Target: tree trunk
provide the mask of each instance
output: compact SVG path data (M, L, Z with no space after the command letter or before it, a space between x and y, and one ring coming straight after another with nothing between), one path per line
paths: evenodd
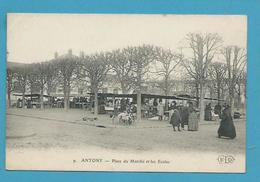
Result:
M233 95L230 95L229 98L229 103L231 111L231 115L233 118L234 106L234 99Z
M7 89L8 103L8 108L11 108L11 99L12 85L11 87L12 83L13 78L12 80L13 77L11 73L10 73L8 69L7 70Z
M8 101L8 108L11 108L11 87L9 81L8 82L8 87L7 91Z
M204 95L205 89L204 91L204 86L201 82L200 87L200 121L204 121L204 114L205 116L204 109Z
M47 86L47 94L49 97L51 92L49 86Z
M168 99L165 99L165 111L168 111L169 107L168 109ZM168 96L169 95L169 91L166 91L165 94L165 96Z
M141 105L142 101L141 94L141 82L142 78L141 74L142 70L140 66L138 66L137 77L138 81L137 79L137 87L138 85L137 90L137 121L140 122L141 120Z
M96 90L94 93L94 115L97 116L98 116L98 93Z
M210 98L213 98L214 96L214 91L211 86L210 88L209 86L210 92Z
M44 107L43 94L43 90L41 90L40 93L40 99L41 109L45 108Z
M53 99L55 98L51 97L48 97L49 107L52 108L53 106ZM47 96L50 96L50 92L48 87L47 90Z
M165 96L168 96L170 91L169 90L168 77L166 77L165 80ZM168 111L168 99L165 99L165 110Z
M125 85L122 80L121 85L122 93L125 94L127 93Z
M68 89L66 84L64 87L64 109L67 110L68 110Z
M138 122L141 121L141 89L138 89L137 96L137 120Z
M220 98L224 100L226 98L225 95L225 91L222 87L221 90Z
M11 92L8 88L8 108L11 108Z
M25 108L25 91L23 91L22 96L22 108Z
M165 111L168 111L169 107L168 106L169 101L168 103L168 99L166 99L165 102Z
M196 83L195 88L196 86L196 106L198 109L199 105L199 100L200 102L199 95L199 84Z
M238 96L237 109L240 109L241 107L241 87L239 84L238 91Z
M233 116L234 106L234 88L232 84L233 83L230 83L229 94L229 104L230 108L232 117Z
M217 92L218 105L219 103L220 105L220 98L221 92L220 94L221 90L220 85L218 85Z
M67 110L68 109L67 102L67 97L65 93L64 94L64 109Z

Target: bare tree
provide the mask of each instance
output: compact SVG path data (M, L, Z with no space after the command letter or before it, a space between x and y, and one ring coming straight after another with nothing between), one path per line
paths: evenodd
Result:
M29 67L28 65L25 65L17 67L15 72L16 76L16 81L17 79L16 84L17 82L16 86L16 90L19 90L22 94L22 106L24 109L25 105L25 99L26 87L28 83Z
M28 82L31 93L31 94L40 92L40 106L42 110L44 107L44 102L43 98L46 87L47 85L47 95L51 94L50 93L50 90L53 88L56 83L55 80L57 80L56 78L57 74L57 70L56 65L52 62L39 62L41 63L32 64L30 65L30 69L28 77Z
M237 84L239 81L239 80L243 75L246 65L247 56L246 54L246 50L237 46L226 46L228 47L224 47L221 52L224 57L226 63L227 71L227 82L229 98L229 104L231 107L231 111L233 111L234 107L234 103L235 91Z
M89 81L91 90L91 93L94 93L94 114L97 115L98 113L98 92L99 90L102 86L105 79L107 73L109 69L109 54L107 53L100 53L98 54L91 55L89 56L85 56L83 57L80 64L81 64L82 71L79 72L81 72L81 76L85 78Z
M154 48L153 46L147 45L141 45L143 46L132 47L128 47L129 55L128 59L130 59L133 63L133 84L134 84L137 95L137 121L141 121L141 93L142 85L145 80L145 76L149 71L149 66L151 62L155 59Z
M173 86L171 80L172 80L171 78L173 75L174 71L179 64L180 64L183 59L183 55L182 54L174 53L170 50L165 50L161 48L156 48L156 62L160 63L160 65L158 65L156 72L157 75L161 77L163 81L161 82L160 87L163 91L166 96L169 95L170 90L172 87Z
M125 48L121 50L119 49L111 52L111 60L110 62L112 70L116 73L117 79L120 83L121 87L123 93L127 93L133 86L133 72L132 70L134 65L133 60L134 59L130 59L131 55L131 49L129 49Z
M36 65L38 64L34 63L31 63L33 64L29 64L28 67L28 87L30 91L31 94L36 93L38 90L38 84L39 86L38 77L37 69Z
M47 74L46 82L47 88L47 95L50 95L53 90L55 89L58 84L59 79L57 79L58 74L59 70L58 71L57 62L56 64L55 60L53 60L49 62L44 66L46 66Z
M215 62L211 64L209 68L209 72L210 81L209 85L213 87L212 88L217 94L217 96L218 102L221 98L221 96L224 90L226 77L226 65L223 63L219 62Z
M240 109L242 105L242 100L241 98L243 95L245 99L246 97L246 71L244 70L242 70L242 73L237 82L235 91L236 91L237 98L236 107L238 109Z
M172 79L174 71L179 64L180 64L183 59L183 55L182 54L174 53L169 49L167 50L165 50L162 48L157 47L155 51L156 57L156 62L161 63L157 66L156 67L156 74L163 79L162 80L162 81L158 83L159 88L161 88L166 96L168 96L170 91L174 85L173 79ZM166 99L165 107L166 105L166 109L168 109L168 102Z
M184 64L183 65L186 69L188 73L195 81L198 85L199 86L200 98L200 121L204 120L204 103L205 87L208 70L209 66L213 59L217 51L220 46L221 40L220 36L217 34L204 34L191 33L187 35L187 38L189 46L189 47L192 51L192 57L189 59L183 62Z
M41 90L40 89L39 74L37 69L37 65L39 64L33 63L28 65L28 87L30 91L31 94L37 93Z
M70 96L71 84L72 83L74 74L77 66L77 62L78 58L72 54L70 50L69 54L62 56L57 58L56 63L57 63L57 67L62 85L63 86L64 100L64 108L67 110L69 107L69 100Z
M47 67L49 63L47 62L41 62L36 65L36 69L38 77L38 80L40 92L40 101L41 109L45 108L44 107L44 103L43 98L44 90L46 86L48 76L49 72L48 68L50 67Z
M247 91L246 93L247 87L247 73L246 69L245 69L242 74L241 77L241 83L244 87L243 90L244 98L247 98Z

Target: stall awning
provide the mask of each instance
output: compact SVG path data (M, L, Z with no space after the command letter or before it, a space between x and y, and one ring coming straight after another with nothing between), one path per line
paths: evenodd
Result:
M23 96L27 97L40 97L40 94L26 94ZM12 95L17 96L22 96L24 95L20 93L15 93ZM53 96L47 95L43 95L43 97L51 97Z

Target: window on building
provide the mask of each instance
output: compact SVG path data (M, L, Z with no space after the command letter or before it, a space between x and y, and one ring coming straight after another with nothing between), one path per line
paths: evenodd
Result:
M63 92L63 88L58 88L58 93Z
M108 88L102 88L102 93L108 93Z
M78 89L78 94L82 95L83 93L83 89L81 88Z
M113 94L118 94L118 89L116 88L114 89L113 90Z

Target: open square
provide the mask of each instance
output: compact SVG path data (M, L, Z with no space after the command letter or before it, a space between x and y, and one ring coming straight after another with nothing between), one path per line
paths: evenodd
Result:
M6 168L10 170L47 170L70 171L115 171L158 172L210 172L241 173L245 172L246 111L247 53L247 16L176 15L84 14L24 14L10 13L8 17L7 57L6 120Z

